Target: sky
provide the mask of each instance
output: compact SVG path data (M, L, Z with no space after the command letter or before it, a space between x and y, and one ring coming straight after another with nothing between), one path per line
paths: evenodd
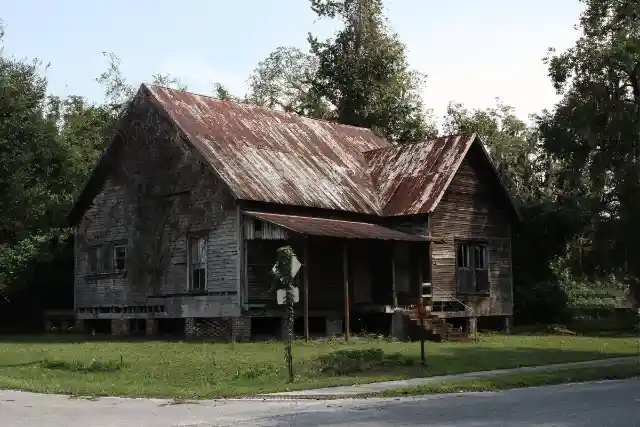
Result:
M307 33L329 38L338 28L338 23L318 19L310 9L308 0L129 0L91 1L69 0L0 0L0 17L5 25L4 52L20 58L36 58L49 65L45 72L51 93L62 96L71 94L84 96L92 102L100 102L104 97L104 90L95 80L107 67L103 52L111 52L120 58L122 71L129 82L135 86L150 81L153 74L168 73L184 82L192 92L212 94L214 82L221 82L237 96L246 92L246 80L256 64L279 46L294 46L307 50ZM428 75L423 95L426 106L432 109L440 122L450 101L460 102L469 108L486 108L496 106L496 98L513 107L521 118L552 108L557 98L542 61L550 46L562 51L572 46L579 34L574 27L584 6L576 0L385 0L386 12L390 25L407 47L410 66Z

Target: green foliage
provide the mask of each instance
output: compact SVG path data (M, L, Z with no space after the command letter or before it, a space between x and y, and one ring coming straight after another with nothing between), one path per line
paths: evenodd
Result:
M381 0L311 0L312 9L321 17L340 19L344 26L332 39L321 41L310 35L308 39L317 62L317 70L311 84L312 98L329 104L329 118L343 124L370 128L395 141L417 141L427 139L436 133L435 127L429 120L421 99L421 90L424 80L424 75L409 69L404 44L386 27Z
M414 342L387 342L383 340L352 339L348 345L343 342L296 341L296 383L287 382L287 373L282 364L282 342L222 343L147 341L122 341L85 339L81 342L69 335L55 336L26 336L22 342L17 336L0 336L0 387L50 393L69 393L77 395L113 395L147 397L213 398L335 386L509 368L636 355L637 337L612 338L608 337L486 335L482 334L478 343L426 343L427 367L420 366L420 346ZM349 375L337 375L329 366L351 370ZM120 353L124 355L125 364L115 371ZM83 373L87 368L94 372ZM45 368L42 360L48 360Z
M640 237L640 138L640 5L637 1L583 0L586 7L580 19L583 34L573 47L560 54L551 51L548 60L549 74L556 88L564 97L554 110L540 118L540 131L547 153L565 165L558 183L563 199L576 205L589 220L578 235L582 262L577 266L581 273L595 278L612 273L640 295L640 247L637 243Z
M52 251L63 249L63 245L55 244L66 239L65 216L73 201L74 194L81 185L102 144L100 137L94 137L89 131L94 126L101 129L107 118L97 110L92 110L76 97L63 100L46 95L46 80L38 75L38 61L22 61L4 56L0 51L0 118L0 178L0 276L0 292L6 292L10 285L26 283L27 274L35 265L54 260L57 254Z
M370 348L368 349L340 350L318 357L318 369L322 374L336 376L372 371L389 370L402 366L416 366L421 362L413 357L409 357L401 353L396 353L386 354L381 348Z
M449 104L445 118L444 129L445 134L468 133L477 133L486 145L503 180L508 186L512 193L524 201L531 202L538 200L548 191L547 185L549 171L538 143L536 129L518 118L513 107L504 104L498 100L496 107L469 111L463 104L453 102Z
M328 104L315 96L311 89L318 67L317 57L293 47L279 47L258 64L248 79L250 92L249 101L254 104L282 110L313 118L322 119L329 118Z
M291 246L286 246L276 249L276 255L275 273L274 276L275 280L274 284L275 289L288 289L294 284L293 277L291 277L291 269L292 261L295 256L295 253Z

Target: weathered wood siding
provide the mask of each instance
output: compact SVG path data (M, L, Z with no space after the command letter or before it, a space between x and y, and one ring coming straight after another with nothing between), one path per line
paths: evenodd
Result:
M430 219L431 232L433 236L447 238L447 244L432 244L432 270L433 284L443 291L434 290L434 300L449 300L451 295L456 296L456 256L454 239L458 238L488 240L490 297L464 297L480 315L512 315L512 285L510 271L510 247L509 243L510 209L487 162L479 151L481 147L472 147Z
M107 181L76 229L75 307L82 312L91 307L161 305L165 310L155 316L180 317L204 317L224 315L235 315L239 314L237 252L237 220L233 200L225 188L202 162L199 156L179 138L172 126L152 110L140 107L137 123L128 127L122 133L124 147L116 158L110 159L111 165ZM92 245L113 243L120 241L127 242L127 272L90 275L88 269L88 250ZM206 291L195 295L188 292L188 237L194 233L207 235L207 272ZM100 313L101 317L108 317L110 313Z

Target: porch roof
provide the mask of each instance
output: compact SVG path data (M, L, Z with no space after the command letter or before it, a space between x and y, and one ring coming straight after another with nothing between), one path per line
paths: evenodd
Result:
M424 242L441 240L426 235L410 234L390 228L375 224L363 222L340 220L336 219L307 216L281 214L250 211L244 211L245 214L276 225L297 233L309 235L346 238L355 239L372 239L402 241L419 241Z

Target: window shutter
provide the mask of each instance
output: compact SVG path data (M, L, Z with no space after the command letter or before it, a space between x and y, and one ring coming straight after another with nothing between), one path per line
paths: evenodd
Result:
M474 289L473 276L473 270L465 268L459 268L456 273L457 287L458 292L463 294L472 293L476 290Z

